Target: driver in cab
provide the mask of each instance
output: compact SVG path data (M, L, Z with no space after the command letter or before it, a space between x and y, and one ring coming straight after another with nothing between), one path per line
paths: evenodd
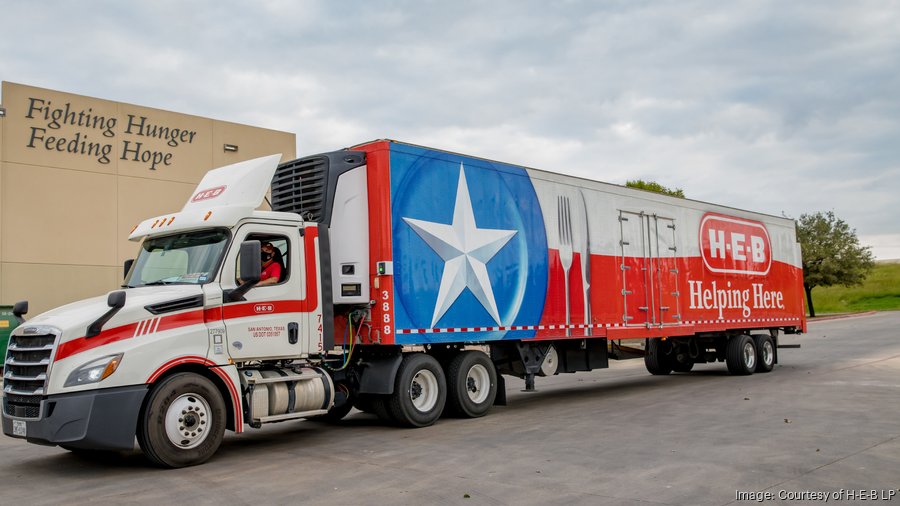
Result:
M261 255L262 267L260 280L257 286L273 285L278 283L281 277L282 271L282 266L278 259L280 252L270 242L266 242L261 245Z

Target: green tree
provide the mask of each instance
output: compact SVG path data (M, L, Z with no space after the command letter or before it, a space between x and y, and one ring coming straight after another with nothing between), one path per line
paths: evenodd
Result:
M626 187L635 188L681 198L685 198L683 190L679 188L671 189L653 181L645 181L641 179L637 179L635 180L628 180L626 183Z
M813 287L840 285L847 286L860 285L874 266L874 259L869 246L860 246L855 229L850 228L848 224L835 216L833 211L801 215L797 223L797 235L802 248L802 263L807 303L810 317L814 317L815 313L811 294Z

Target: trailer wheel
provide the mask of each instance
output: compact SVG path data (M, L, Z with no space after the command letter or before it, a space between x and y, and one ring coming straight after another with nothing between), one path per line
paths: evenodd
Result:
M490 409L493 404L497 394L497 384L496 371L493 363L485 353L478 351L465 351L456 355L447 367L447 381L448 385L447 408L450 413L461 417L472 418L484 416Z
M745 334L730 338L726 345L726 364L730 373L736 375L749 375L753 373L757 366L757 351L752 338Z
M226 408L220 392L211 381L195 373L178 373L163 380L152 389L139 420L137 436L140 447L151 461L163 467L176 468L200 464L208 460L217 450L223 440L226 417Z
M775 353L775 346L772 337L766 334L757 334L752 336L753 338L757 353L757 362L755 372L763 373L772 371L774 367Z
M443 411L447 395L447 387L443 371L436 359L423 353L412 353L404 357L397 374L394 393L389 396L386 404L391 417L400 425L414 427L422 427L431 425L437 421Z
M646 370L654 375L667 375L671 373L673 369L669 355L666 354L667 348L667 344L658 338L648 338L645 342L645 354L644 358Z

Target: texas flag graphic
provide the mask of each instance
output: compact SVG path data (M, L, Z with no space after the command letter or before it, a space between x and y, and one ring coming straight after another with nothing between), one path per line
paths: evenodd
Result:
M548 251L545 228L537 196L527 173L522 168L407 146L391 153L392 216L395 288L395 320L398 344L403 342L403 330L428 331L428 342L457 341L460 336L433 330L461 328L502 329L469 333L468 340L492 340L533 337L535 330L508 330L512 327L534 326L540 321L546 295ZM414 342L424 341L419 333Z

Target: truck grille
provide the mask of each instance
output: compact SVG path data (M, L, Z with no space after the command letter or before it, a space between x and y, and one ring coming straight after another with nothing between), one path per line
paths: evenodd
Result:
M285 163L279 166L274 176L271 188L272 206L273 211L288 212L299 214L305 221L322 222L327 184L328 158L320 156L313 156Z
M17 332L10 336L3 378L3 390L5 395L4 410L7 415L26 418L40 418L40 401L45 393L47 374L51 356L57 336L53 333L39 333L31 328L26 328L21 333Z

